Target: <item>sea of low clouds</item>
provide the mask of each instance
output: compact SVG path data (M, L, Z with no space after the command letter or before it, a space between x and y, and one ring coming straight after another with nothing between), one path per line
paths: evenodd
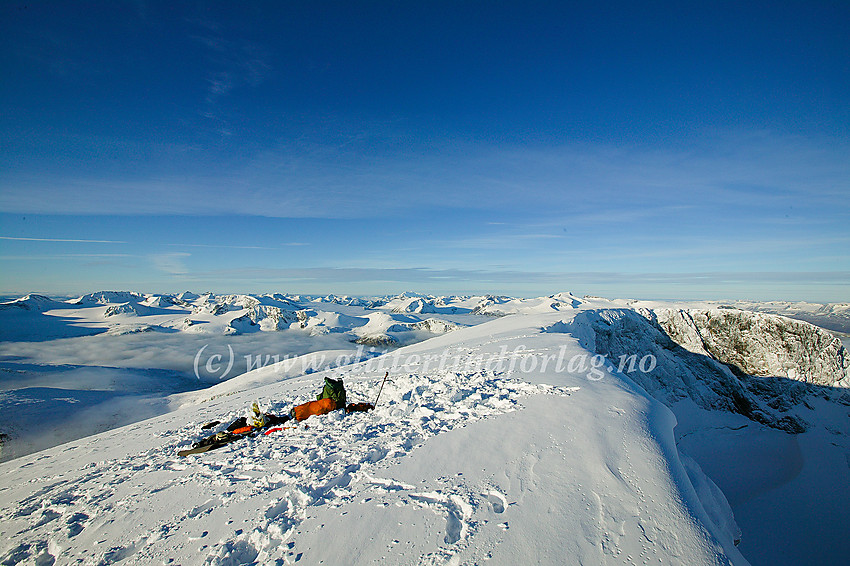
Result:
M201 380L198 386L206 386L225 378L231 378L246 371L250 359L255 365L258 358L274 360L275 355L281 359L323 350L353 350L357 347L350 341L350 336L340 333L312 336L299 332L280 331L231 336L179 333L146 332L123 335L104 334L39 342L0 342L0 358L18 365L40 364L118 368L156 369L172 371L180 379L195 378L195 367L197 362ZM227 375L221 375L229 360L232 349L234 365ZM207 363L212 359L210 367L217 371L206 372ZM57 373L57 379L66 380ZM200 359L198 354L203 349Z

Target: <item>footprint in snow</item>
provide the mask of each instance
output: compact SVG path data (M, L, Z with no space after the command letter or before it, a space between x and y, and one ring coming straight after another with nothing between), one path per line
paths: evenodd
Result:
M500 514L504 512L507 506L507 501L504 495L496 491L490 491L487 495L488 500L494 513Z
M468 530L467 523L472 515L472 507L458 495L445 496L434 492L426 493L410 494L409 497L422 503L439 513L443 511L446 515L446 533L444 540L447 544L451 545L466 537Z
M87 514L80 512L72 514L67 520L66 524L68 528L68 537L72 538L84 530L89 518Z

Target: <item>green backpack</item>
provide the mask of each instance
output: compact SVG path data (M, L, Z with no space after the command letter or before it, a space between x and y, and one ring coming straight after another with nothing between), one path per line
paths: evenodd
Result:
M317 400L328 398L333 399L335 402L338 409L346 406L346 393L342 379L336 380L325 376L325 383L321 394L317 396Z

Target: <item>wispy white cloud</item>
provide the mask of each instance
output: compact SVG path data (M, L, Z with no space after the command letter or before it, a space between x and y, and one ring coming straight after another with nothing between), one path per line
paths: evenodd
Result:
M8 256L0 256L0 260L12 261L31 260L53 260L99 258L116 258L133 257L133 254L56 254L52 255L30 255Z
M0 239L4 240L21 241L52 242L84 243L95 243L118 244L124 244L128 243L124 241L110 240L78 239L47 238L16 237L0 236Z
M239 245L220 244L174 243L168 243L164 245L175 247L205 248L222 249L246 249L269 250L275 250L280 248L271 246ZM283 242L278 245L284 247L297 247L310 245L309 243L303 242Z
M236 88L256 88L267 80L273 69L268 52L262 45L254 41L237 38L226 37L223 32L223 26L212 22L194 22L202 27L202 32L191 37L206 48L208 62L210 69L207 75L207 93L206 97L207 109L201 113L206 116L221 119L213 107Z
M216 99L229 93L234 88L235 82L233 73L224 71L220 71L211 74L207 79L209 90L209 94L207 98L207 102L215 102Z
M563 234L521 234L505 233L499 234L467 237L436 239L428 239L419 242L415 245L406 247L407 250L416 249L427 249L431 248L440 250L447 249L477 249L504 250L509 249L518 250L536 246L542 241L552 242L565 239Z
M191 254L182 252L173 252L175 253L152 254L148 256L156 269L167 274L183 276L191 273L183 260L191 256Z
M265 246L249 246L237 245L215 244L199 244L177 243L167 243L166 246L179 247L213 248L230 249L257 249L272 250L277 248Z

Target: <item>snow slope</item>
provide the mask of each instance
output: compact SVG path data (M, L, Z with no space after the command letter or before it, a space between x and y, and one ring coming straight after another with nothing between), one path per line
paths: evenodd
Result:
M201 436L200 425L210 419L234 419L255 399L273 412L283 412L319 389L321 372L218 398L153 419L0 464L0 562L237 564L334 563L439 564L528 562L541 564L586 563L747 564L732 542L738 533L724 498L691 460L681 460L673 437L675 420L671 411L642 391L628 376L603 365L600 380L588 365L560 363L593 355L569 334L546 332L542 329L572 322L573 313L506 317L422 342L343 370L352 399L371 399L383 369L397 364L376 412L313 418L298 428L249 439L213 452L182 459L175 452Z

